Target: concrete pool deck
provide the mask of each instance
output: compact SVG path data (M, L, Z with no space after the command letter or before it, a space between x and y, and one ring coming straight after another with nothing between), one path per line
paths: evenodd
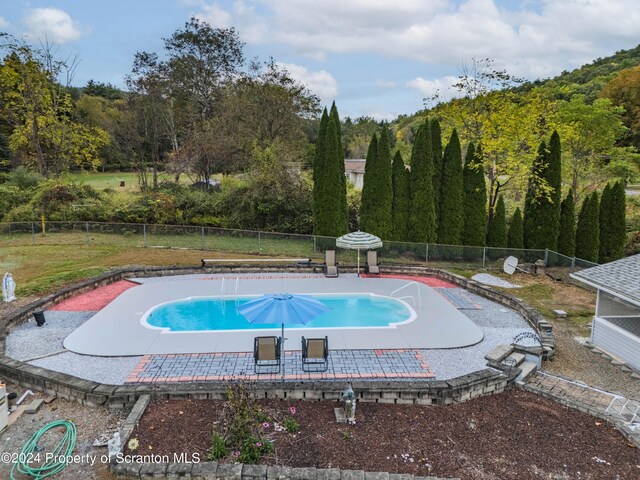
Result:
M371 294L395 298L404 302L417 313L415 320L383 327L295 328L285 329L285 350L299 349L302 337L328 337L332 350L358 350L362 349L401 350L460 348L479 343L483 338L483 331L452 304L432 288L420 282L389 278L359 278L349 275L328 279L321 276L273 276L217 277L212 276L188 277L162 277L162 281L148 281L140 279L141 285L127 289L64 340L64 347L71 352L96 356L122 356L253 352L253 337L263 335L279 335L280 329L257 329L238 331L195 331L175 332L149 327L140 321L146 312L161 303L192 297L220 297L230 298L273 293L332 294Z
M254 375L252 354L248 352L222 353L151 354L131 356L101 356L81 355L64 349L63 341L72 332L84 324L124 291L137 288L138 283L121 280L114 283L75 295L51 307L45 312L47 323L41 328L32 320L16 325L5 340L6 356L32 365L109 385L225 381L233 380L266 381L280 380L280 375L266 373ZM484 356L499 345L511 344L516 335L533 331L524 318L514 310L435 277L428 276L403 277L402 279L423 283L432 288L434 292L471 321L484 335L482 341L468 347L436 349L339 349L329 340L330 353L328 372L305 373L301 371L300 343L287 342L284 365L285 381L392 380L396 381L429 380L448 380L482 370L488 366ZM225 277L225 292L239 277L241 283L250 279L291 279L318 278L314 275L289 273L227 274L195 274L182 276L183 280L196 281L200 279L220 282ZM173 282L172 277L148 277L138 281L147 284ZM375 282L384 279L370 279Z

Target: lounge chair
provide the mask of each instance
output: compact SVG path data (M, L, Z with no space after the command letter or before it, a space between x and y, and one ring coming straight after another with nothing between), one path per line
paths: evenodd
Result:
M365 268L365 273L373 275L380 275L379 263L377 259L377 251L373 250L367 250L367 265Z
M325 250L325 271L324 273L326 277L338 277L338 269L336 261L336 254L335 250Z
M303 335L302 340L302 369L306 372L323 372L328 370L328 337L320 338L312 338L306 339Z
M254 370L256 374L265 373L279 373L281 366L281 338L273 336L254 337ZM260 370L263 368L268 368L267 372ZM277 370L273 369L277 366Z

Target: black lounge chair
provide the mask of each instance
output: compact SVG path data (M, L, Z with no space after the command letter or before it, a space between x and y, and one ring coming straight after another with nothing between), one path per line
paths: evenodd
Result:
M328 347L328 337L320 338L312 338L306 339L303 335L302 340L302 369L306 372L323 372L328 370L328 356L329 352Z
M273 336L254 337L254 370L256 374L265 373L279 373L281 366L281 338ZM262 371L263 367L269 370L267 371ZM273 369L277 366L277 370Z

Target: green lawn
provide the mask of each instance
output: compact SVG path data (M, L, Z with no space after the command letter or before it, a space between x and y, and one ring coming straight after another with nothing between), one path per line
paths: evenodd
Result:
M82 173L75 173L70 175L75 182L85 184L99 190L107 188L111 188L118 192L135 192L139 191L138 177L135 172L84 172ZM174 181L173 176L165 173L159 173L159 181ZM183 174L180 178L180 184L188 185L192 183L192 180ZM125 186L121 188L120 184L124 180ZM151 176L148 177L151 181Z

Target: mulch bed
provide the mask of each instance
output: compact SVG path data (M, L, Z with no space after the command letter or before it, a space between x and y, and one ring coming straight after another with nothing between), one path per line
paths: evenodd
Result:
M521 390L514 389L498 395L479 398L462 404L441 407L367 403L359 403L356 414L357 424L353 426L335 423L334 409L340 403L284 400L263 401L264 408L285 412L293 405L297 410L295 417L301 426L298 434L272 433L276 451L260 463L296 467L336 468L479 479L579 478L586 479L640 478L640 451L606 422ZM133 454L168 454L197 452L205 459L210 446L213 422L219 417L224 403L210 400L152 401L131 438L139 439L140 446Z

